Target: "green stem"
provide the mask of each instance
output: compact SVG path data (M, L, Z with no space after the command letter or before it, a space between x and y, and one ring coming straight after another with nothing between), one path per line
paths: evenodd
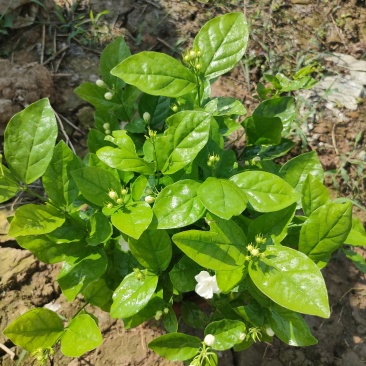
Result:
M22 189L31 195L39 199L44 202L48 201L45 197L41 196L28 187L25 187L25 189Z

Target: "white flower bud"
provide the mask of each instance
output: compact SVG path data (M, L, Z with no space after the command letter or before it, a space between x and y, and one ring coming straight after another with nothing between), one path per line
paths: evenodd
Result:
M155 318L157 321L160 320L163 314L163 312L159 310L158 310L155 315Z
M104 131L105 130L109 130L110 128L110 124L108 123L104 123L103 126Z
M143 114L143 118L146 123L147 123L149 122L151 117L149 112L144 112Z
M209 346L209 347L213 345L215 341L215 339L214 335L210 334L207 334L204 339L204 343L208 346Z
M268 326L265 330L268 336L273 337L275 333L273 332L272 328Z
M125 187L124 189L121 190L121 194L124 196L127 195L128 191Z
M117 204L120 205L123 203L123 199L122 198L118 198L116 201Z
M168 314L169 310L169 308L165 307L163 311L165 313L163 314Z
M145 200L146 203L151 204L155 201L155 198L153 196L147 195L149 196L146 196L144 200Z
M113 98L113 94L110 92L108 92L104 94L104 98L107 100L111 100Z
M246 337L246 334L244 333L240 333L239 337L240 341L244 341Z
M123 238L123 236L121 236L121 238L119 240L119 244L121 248L122 251L124 252L128 252L130 249L128 242Z
M113 190L109 191L108 195L111 199L116 200L118 198L118 194L114 191Z
M104 81L100 79L96 80L96 85L99 87L105 87L106 85Z
M259 249L255 248L251 250L251 254L254 256L258 256L260 254Z

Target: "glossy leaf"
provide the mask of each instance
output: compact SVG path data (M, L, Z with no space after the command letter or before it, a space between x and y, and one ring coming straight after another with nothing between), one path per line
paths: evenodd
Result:
M10 199L16 195L19 191L20 190L20 186L9 170L8 168L1 164L0 169L0 203L2 203Z
M182 361L187 360L195 356L195 355L199 350L201 346L201 341L199 338L181 333L171 333L156 338L151 342L147 346L159 355L172 361Z
M240 337L246 334L246 327L244 323L240 321L236 320L223 319L218 321L211 322L205 329L204 335L211 334L216 338L212 346L213 349L220 351L228 350L236 344L241 343Z
M101 333L94 319L90 315L86 314L82 314L73 318L68 325L64 334L61 339L61 351L65 356L72 357L78 357L89 351L90 351L102 344L103 338Z
M281 119L277 117L270 117L259 115L254 114L243 121L243 125L245 129L246 133L247 143L249 145L276 145L280 144L281 140L281 135L283 127L282 124Z
M85 227L83 223L80 223L67 217L65 221L62 225L46 235L51 241L57 244L69 243L76 242L80 242L85 236Z
M155 96L147 94L143 94L140 99L138 108L140 116L144 116L142 115L147 111L150 115L150 120L149 125L154 129L159 129L163 126L171 111L170 109L171 99L166 97L160 96Z
M344 242L347 237L352 225L352 206L350 202L344 204L330 203L322 206L313 212L304 223L301 229L299 243L299 251L304 253L316 262L323 261L327 262L334 251L343 245Z
M249 274L256 287L273 301L284 308L297 312L328 318L330 314L327 292L323 277L319 269L313 261L304 254L293 249L281 246L268 246L265 251L265 257L256 261L252 261L249 267Z
M15 344L30 352L32 352L39 348L53 347L54 344L63 333L63 323L60 317L54 312L45 308L37 308L29 311L20 316L3 330L3 334L11 340Z
M238 225L233 220L227 221L216 217L210 220L210 231L189 230L175 234L172 238L173 242L189 257L204 268L216 270L232 270L242 265L245 260L246 250L245 248L247 241L244 234Z
M195 38L194 43L194 49L198 50L202 53L199 59L201 66L200 72L202 72L206 78L212 79L229 71L238 63L243 56L247 45L248 37L248 27L243 13L231 13L217 17L211 20L204 25Z
M169 265L172 255L172 244L168 233L164 230L145 230L138 240L131 238L130 237L129 244L131 252L140 264L151 271L158 273L165 270Z
M175 114L168 118L166 122L168 126L168 130L164 134L172 136L172 149L166 162L161 171L165 174L173 174L193 161L202 148L206 145L209 136L210 128L210 122L212 118L209 114L201 111L183 111Z
M235 184L229 180L225 179L220 179L212 177L208 177L199 187L197 193L199 199L202 203L209 211L223 219L229 220L232 216L236 216L240 214L245 210L248 200L244 192Z
M111 74L120 78L127 83L135 86L144 92L153 95L171 97L175 98L188 93L195 87L196 81L193 72L188 69L175 59L170 56L160 53L149 51L144 51L129 57L114 68L111 72Z
M303 183L302 188L302 207L306 216L310 216L312 212L314 212L318 208L330 201L330 196L329 192L325 186L319 181L319 179L309 174Z
M313 345L318 343L311 333L310 329L306 322L301 315L283 308L276 304L273 304L267 317L271 328L278 338L288 345L300 347L308 346Z
M112 300L113 290L109 289L104 278L99 278L88 285L86 287L82 292L83 296L84 296L86 301L92 305L101 307L104 311L103 307Z
M139 239L141 235L147 228L151 222L153 215L153 213L148 203L143 202L136 202L119 210L112 215L111 220L113 225L119 230L123 233L135 239Z
M112 174L101 168L94 166L89 166L72 172L72 176L74 179L80 191L86 200L98 206L104 207L108 202L114 204L114 201L109 197L108 193L113 190L119 195L122 187L118 179Z
M56 121L52 107L47 99L41 99L27 107L22 111L13 116L7 125L4 137L4 152L8 167L12 174L18 178L22 182L29 184L33 182L43 175L52 158L55 143L58 131Z
M356 217L352 219L352 226L350 231L346 239L345 240L345 244L351 245L354 246L366 246L366 233L362 223L360 219Z
M273 174L261 171L247 171L233 176L229 179L242 189L248 198L249 202L256 211L261 212L269 212L278 211L289 206L300 198L300 194L293 189L289 184L279 177Z
M74 300L79 293L85 289L88 284L97 279L106 271L108 259L103 249L97 248L86 249L76 250L75 252L68 255L58 276L57 280L61 288L63 293L69 301Z
M246 270L244 270L244 266L243 266L227 271L215 271L217 283L219 288L223 293L227 293L230 291L239 284L240 281L244 278L246 274Z
M54 204L63 207L70 204L77 198L79 191L75 182L71 175L72 171L82 168L82 164L80 160L62 140L55 147L51 162L42 178L42 182L48 197Z
M126 276L113 294L113 302L110 313L112 318L127 318L136 314L147 305L155 290L158 282L158 276L145 271L141 273L141 279L137 278L139 276L133 272Z
M280 171L280 176L293 187L300 192L302 191L302 186L305 180L309 174L317 178L322 182L324 177L323 169L318 157L316 153L312 151L313 152L305 153L294 158L293 158L283 165Z
M164 188L159 194L156 199L153 210L158 222L157 229L167 229L187 226L195 222L202 217L205 211L205 207L197 196L197 191L201 184L192 180L181 180Z
M163 319L164 327L168 333L174 333L178 331L178 322L177 317L172 307L171 306L164 308L170 310L166 313L164 313Z
M10 224L8 235L15 237L27 235L38 235L50 233L63 224L65 220L64 214L52 206L31 204L26 204L26 205L19 207L16 211L15 215Z
M113 231L112 226L108 218L100 212L95 212L90 218L88 222L89 230L89 236L86 240L89 245L94 245L94 246L107 241L111 236Z

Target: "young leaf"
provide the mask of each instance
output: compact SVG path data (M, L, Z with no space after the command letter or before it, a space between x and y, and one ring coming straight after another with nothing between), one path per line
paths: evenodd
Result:
M283 165L280 171L280 176L293 187L300 192L302 191L302 186L309 173L323 182L324 175L322 166L316 153L312 151L313 152L305 153L294 158L293 158Z
M147 111L150 115L150 121L149 125L150 125L152 129L161 129L171 112L170 106L171 104L171 99L166 97L160 96L155 96L147 94L143 94L140 99L138 108L140 116L144 116L142 115Z
M181 333L170 333L156 338L151 342L147 346L159 355L172 361L182 361L187 360L195 356L195 355L199 350L201 346L201 341L199 338Z
M106 271L108 260L103 249L96 247L89 248L85 249L75 249L74 253L70 253L67 257L59 274L57 280L61 288L63 293L69 301L73 301L76 297L88 284L97 279Z
M113 292L108 286L104 278L98 278L98 279L90 283L86 287L82 292L83 296L84 296L86 301L95 306L100 306L104 311L104 306L110 302L111 304Z
M112 215L111 220L113 225L119 230L123 233L135 239L139 239L141 235L147 228L151 222L153 215L153 213L148 203L142 202L135 202L135 203L120 209Z
M244 192L235 184L229 180L225 179L220 179L212 177L208 177L199 187L197 193L198 197L203 204L209 211L223 219L229 220L232 216L236 216L240 214L245 210L248 200Z
M247 272L246 271L243 266L227 271L215 271L217 283L219 288L223 293L227 293L239 284L240 281L245 277Z
M293 249L281 246L267 246L265 252L265 257L256 261L252 261L249 267L249 273L250 277L259 290L280 306L293 311L328 318L330 314L327 291L322 274L316 264L304 254Z
M223 351L229 349L235 345L241 342L240 336L245 335L246 331L246 327L244 323L240 321L236 320L223 319L218 321L211 322L205 329L204 334L212 334L215 338L212 348L219 351Z
M200 51L201 55L199 59L201 66L200 72L202 72L206 78L212 79L229 71L237 64L243 56L247 45L248 37L248 27L243 13L237 13L231 13L212 19L204 25L197 35L194 41L194 49Z
M52 202L60 207L64 207L69 205L77 198L79 191L74 180L71 175L72 171L82 168L82 162L71 150L64 141L60 141L55 147L52 159L50 164L42 177L42 181L47 195Z
M293 189L289 184L279 177L273 174L261 171L246 171L233 176L229 179L240 187L246 195L250 203L257 212L269 212L278 211L289 206L300 198L300 194Z
M78 170L73 171L71 174L84 198L95 205L103 207L109 202L114 203L108 194L110 191L114 191L119 195L121 191L121 185L118 179L111 173L101 168L93 166L89 166Z
M136 314L145 307L154 293L158 282L158 277L157 275L144 271L137 274L133 272L126 276L113 294L113 302L110 313L112 318L127 318Z
M165 270L169 265L172 255L172 244L169 236L165 230L146 230L140 237L138 240L131 238L130 237L129 244L131 252L138 262L147 269L157 273Z
M166 122L168 127L166 134L172 136L173 145L169 157L161 171L165 174L173 174L187 165L192 162L199 152L206 144L208 140L210 129L210 124L212 117L207 113L200 111L183 111L175 114L168 118Z
M352 250L344 248L343 250L347 258L351 260L360 271L365 274L366 272L366 262L364 258L363 257Z
M61 351L65 356L72 357L78 357L82 355L87 352L92 350L99 346L103 342L103 338L101 333L94 319L88 314L81 314L72 319L66 328L65 332L61 338Z
M188 93L196 86L196 80L193 73L178 61L170 56L161 53L149 51L144 51L131 56L112 69L111 74L120 78L127 83L135 86L144 92L153 95L170 97L175 98Z
M351 245L354 246L366 246L366 233L362 223L360 219L358 218L352 218L352 227L346 239L345 240L345 244Z
M323 261L327 262L334 251L342 246L351 228L352 222L352 204L349 202L344 204L330 203L322 206L313 212L304 223L301 229L299 243L299 251L304 253L316 262Z
M302 188L302 207L306 216L310 216L312 212L314 212L318 208L330 201L330 196L329 192L325 186L319 181L319 179L309 174L303 183Z
M20 186L16 179L15 179L11 173L8 168L1 164L0 169L0 203L2 203L10 199L16 195L20 189Z
M88 222L89 230L89 236L86 240L88 244L94 246L107 241L111 237L113 230L112 226L109 220L105 215L100 212L95 212L90 218Z
M63 327L63 323L60 317L54 312L45 308L37 308L29 311L19 317L3 330L4 335L10 339L15 344L23 348L29 352L32 352L39 348L44 348L53 347L55 343L62 334L64 329Z
M313 345L318 343L311 333L310 329L306 322L301 315L294 312L286 309L274 303L271 307L267 315L268 320L271 328L278 338L282 340L283 342L292 346L302 347L307 346Z
M197 191L200 186L200 183L188 179L186 180L181 180L164 188L157 197L154 205L153 210L158 222L157 229L167 229L187 226L195 222L202 217L205 211L205 208L197 196Z
M56 121L52 107L47 99L41 99L27 107L22 111L13 116L9 122L5 130L4 141L4 153L10 172L21 181L28 184L33 182L43 175L52 158L55 143L58 131Z
M62 225L65 221L64 214L52 206L46 205L27 204L17 209L14 217L10 224L8 235L15 237L29 235L38 235L50 233Z
M164 313L163 320L164 326L167 332L169 333L173 333L177 332L178 328L178 322L177 317L172 307L170 306L165 308L169 310L167 313Z
M189 230L175 234L172 238L173 242L189 257L204 268L216 270L232 270L242 265L245 261L246 250L245 248L247 241L244 234L238 225L232 220L226 221L216 217L210 221L210 231Z

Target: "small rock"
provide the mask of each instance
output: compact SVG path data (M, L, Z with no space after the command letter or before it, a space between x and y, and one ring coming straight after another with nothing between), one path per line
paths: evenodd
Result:
M360 366L364 366L364 363L353 350L349 349L342 355L342 358L344 362L345 365Z

